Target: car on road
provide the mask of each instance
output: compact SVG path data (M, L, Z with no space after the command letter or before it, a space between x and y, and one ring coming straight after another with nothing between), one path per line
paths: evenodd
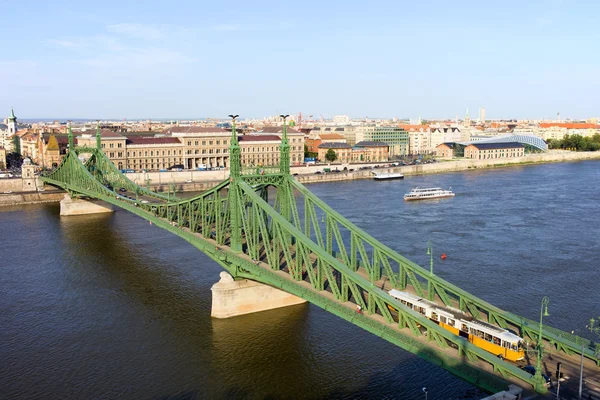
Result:
M13 192L10 190L2 192L5 194L10 194Z
M530 365L525 365L527 366L523 366L521 369L531 374L531 375L535 375L536 373L536 369L534 366ZM543 377L546 383L546 384L550 384L550 379L547 374L542 373L542 377Z
M141 203L146 204L148 204L150 202L146 200L141 200Z
M126 189L122 187L122 188L119 189L120 192L125 192L128 190Z
M184 182L186 183L191 183L195 182L191 179L189 179Z
M317 171L313 174L322 174L322 172L321 171Z

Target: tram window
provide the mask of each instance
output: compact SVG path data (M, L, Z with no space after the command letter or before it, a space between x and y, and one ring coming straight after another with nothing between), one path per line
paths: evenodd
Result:
M433 312L432 311L431 317L433 320L438 321L438 317L437 313Z
M512 346L512 350L514 351L518 351L518 345L513 343Z
M411 303L407 303L407 305L411 308L413 308L413 304Z
M499 346L501 345L501 340L499 338L495 337L493 337L493 343Z
M448 325L453 326L455 326L455 320L451 319L448 320Z
M486 333L484 333L484 337L486 341L490 341L492 340L492 336L490 334Z
M476 330L475 329L471 327L472 328L469 328L470 333L473 335L477 334L476 333Z
M442 323L447 323L447 318L444 316L440 316L440 319Z
M503 341L502 344L503 347L510 349L511 344L509 342Z
M425 308L419 307L417 307L419 312L423 315L427 314L426 313L426 312Z
M461 330L465 332L468 332L468 328L466 324L462 324L462 326Z

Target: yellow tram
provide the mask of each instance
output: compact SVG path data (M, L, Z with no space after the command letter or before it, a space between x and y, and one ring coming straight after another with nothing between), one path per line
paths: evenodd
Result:
M524 358L523 339L517 335L507 330L474 318L459 310L451 307L441 306L431 301L419 297L412 294L394 289L387 292L406 306L420 313L447 330L458 336L463 337L473 344L503 359L513 361L517 361Z

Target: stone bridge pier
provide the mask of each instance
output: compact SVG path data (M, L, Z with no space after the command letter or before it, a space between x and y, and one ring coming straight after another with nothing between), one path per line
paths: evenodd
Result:
M66 194L63 200L60 201L60 215L64 216L83 215L112 212L114 211L111 205L100 200L72 198L69 194Z
M261 283L245 279L235 281L231 275L224 271L220 273L221 280L212 286L212 305L211 316L215 318L229 318L241 315L274 309L277 308L306 303L306 300L283 291Z

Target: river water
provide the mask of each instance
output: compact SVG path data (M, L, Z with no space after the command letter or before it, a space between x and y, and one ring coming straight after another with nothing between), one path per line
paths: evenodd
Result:
M312 305L303 305L224 320L210 319L211 291L221 269L188 243L124 211L94 216L60 217L58 204L0 208L0 398L13 399L312 399L422 399L422 387L428 387L430 399L465 399L477 396L479 391L448 373ZM536 320L543 295L551 296L549 324L567 331L583 328L590 318L600 316L600 224L600 161L590 161L409 177L402 181L377 182L365 180L310 185L311 190L345 216L384 243L421 265L427 265L426 240L433 240L437 274L497 306ZM457 197L434 201L405 203L401 196L416 187L451 187ZM447 260L440 261L440 253L447 253Z

